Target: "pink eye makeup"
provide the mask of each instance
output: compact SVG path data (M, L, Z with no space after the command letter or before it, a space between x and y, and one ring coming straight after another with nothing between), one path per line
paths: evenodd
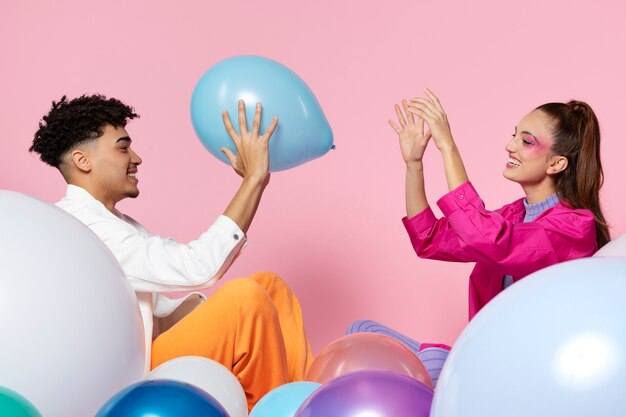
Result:
M514 140L521 145L526 147L530 147L529 151L532 150L532 151L536 150L538 151L542 150L546 148L546 143L542 140L540 140L534 135L530 132L526 130L519 131L517 125L513 134L511 135Z
M522 137L522 142L526 145L533 145L537 144L537 141L535 137L531 135L525 134L523 134Z
M521 139L523 144L528 146L531 145L538 145L538 148L542 148L544 147L541 141L534 135L527 131L522 131L521 134Z

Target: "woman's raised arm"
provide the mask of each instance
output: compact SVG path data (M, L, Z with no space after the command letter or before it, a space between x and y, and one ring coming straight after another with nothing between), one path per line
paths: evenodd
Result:
M428 207L428 203L425 192L422 158L430 138L430 132L424 132L424 119L418 116L416 121L414 115L408 110L408 101L403 99L402 104L406 117L398 105L395 106L395 110L398 121L398 124L389 118L389 125L395 130L398 135L401 151L406 167L406 183L405 188L407 217L411 218Z
M449 191L454 190L464 183L469 181L461 156L452 136L450 126L445 112L438 98L428 88L424 91L429 98L415 98L411 99L408 105L408 111L426 121L435 144L442 154L445 172Z

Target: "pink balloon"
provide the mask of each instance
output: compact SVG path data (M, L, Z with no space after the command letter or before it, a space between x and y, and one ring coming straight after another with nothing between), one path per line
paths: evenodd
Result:
M387 370L407 375L416 379L433 389L432 381L426 369L419 359L411 350L395 339L381 334L373 333L352 333L336 340L319 353L313 362L306 376L306 380L324 384L336 378L356 371L367 370Z

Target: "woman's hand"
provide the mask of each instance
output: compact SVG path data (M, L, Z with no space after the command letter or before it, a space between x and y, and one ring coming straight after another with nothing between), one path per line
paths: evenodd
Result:
M413 114L424 119L427 123L433 139L443 158L444 169L449 190L453 190L465 182L469 181L460 153L454 142L446 114L438 99L430 90L425 89L428 99L418 98L412 99L408 105L408 110Z
M408 112L426 121L436 146L440 150L445 150L455 146L447 116L439 100L428 88L424 90L429 99L419 98L412 98L408 104Z
M418 116L416 122L413 113L410 112L408 100L403 99L402 104L406 118L398 105L395 105L395 111L398 119L399 125L390 119L388 121L391 127L395 130L398 135L402 155L404 160L407 165L422 161L423 155L431 136L429 132L424 133L424 119Z

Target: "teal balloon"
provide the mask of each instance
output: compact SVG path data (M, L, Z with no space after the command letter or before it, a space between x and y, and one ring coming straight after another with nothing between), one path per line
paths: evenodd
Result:
M0 416L13 417L41 417L41 415L37 409L24 397L14 391L4 387L0 387Z
M274 117L278 116L279 124L270 141L270 171L279 171L288 169L320 157L333 148L333 133L319 103L311 90L301 78L287 67L273 60L256 56L237 56L219 62L207 70L197 83L192 96L191 105L191 117L196 134L209 152L226 164L230 162L219 149L226 147L236 153L235 147L224 127L222 116L224 110L228 111L234 127L238 131L238 100L242 99L246 105L246 113L249 130L254 116L256 103L262 103L261 133L265 132Z
M298 409L304 402L322 384L311 382L295 382L283 385L271 391L262 398L255 406L252 410L249 417L293 417Z

